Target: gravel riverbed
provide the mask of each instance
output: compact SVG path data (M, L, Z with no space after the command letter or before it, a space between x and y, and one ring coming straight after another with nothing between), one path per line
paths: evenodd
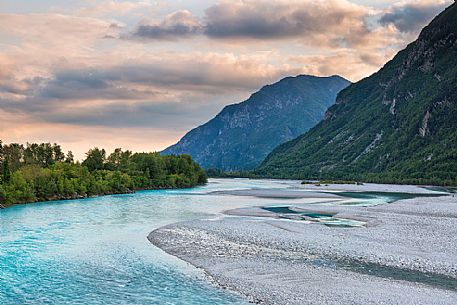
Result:
M253 302L265 304L457 304L457 199L449 195L442 197L420 197L370 207L342 205L290 204L297 211L328 213L340 218L359 220L366 224L362 227L330 227L318 222L298 221L279 219L278 215L258 207L243 208L224 212L225 216L191 221L171 225L154 230L148 237L151 242L165 251L203 269L222 287L240 292ZM404 191L404 187L396 186L394 191ZM382 186L373 187L377 191L385 191ZM416 187L407 187L410 193ZM272 191L264 193L271 197ZM348 190L341 186L337 186L342 190ZM253 195L248 192L242 195Z

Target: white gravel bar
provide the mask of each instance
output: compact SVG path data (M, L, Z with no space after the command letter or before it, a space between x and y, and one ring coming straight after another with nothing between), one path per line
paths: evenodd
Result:
M337 205L291 204L294 211L331 214L335 217L363 221L366 225L354 228L332 227L316 222L279 219L277 214L258 207L243 208L224 212L226 216L185 222L171 225L153 231L148 237L151 242L165 251L203 269L222 287L240 292L253 302L266 304L457 304L457 198L450 195L442 197L420 197L370 207ZM386 189L381 185L370 185L363 188L352 184L348 188L338 185L325 187L329 190L354 191L387 191L417 193L430 193L430 191L415 186L391 186ZM322 188L306 185L306 189Z

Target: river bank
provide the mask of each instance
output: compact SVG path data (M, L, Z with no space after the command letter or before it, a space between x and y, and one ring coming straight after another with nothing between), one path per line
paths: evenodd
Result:
M292 212L285 214L266 209L261 206L228 210L222 217L188 221L163 227L155 230L148 237L151 242L165 251L205 270L219 285L242 293L251 301L268 304L454 304L457 297L457 246L454 239L457 234L457 199L451 195L440 197L428 197L434 192L413 186L391 186L370 184L362 186L331 185L323 187L311 186L300 187L293 185L290 189L276 190L231 190L218 193L224 195L283 199L283 206L289 207ZM351 203L337 192L403 192L419 194L424 196L406 199L398 198L387 204L364 205L363 198ZM311 221L305 215L326 215L326 219L332 218L359 221L363 225L351 227L327 225L319 219ZM310 192L299 196L301 191L314 192L316 197L323 192L321 204L297 203L298 198L309 198ZM332 192L331 198L324 192Z
M117 195L122 195L135 194L136 192L147 191L175 190L186 190L194 188L203 186L205 184L198 184L193 186L187 187L155 187L141 188L116 192L116 191L105 192L101 194L94 195L82 194L84 195L76 194L70 196L62 195L56 195L51 197L36 199L32 201L22 203L18 203L8 204L0 202L0 209L5 209L17 205L21 205L34 203L41 202L47 202L62 201L77 200L95 198L106 196Z

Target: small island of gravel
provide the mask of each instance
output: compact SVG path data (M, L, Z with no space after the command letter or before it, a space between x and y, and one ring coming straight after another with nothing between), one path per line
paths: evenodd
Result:
M290 210L279 210L251 207L225 211L223 217L190 221L171 225L154 230L148 237L151 242L165 251L203 269L221 286L241 293L253 302L265 304L454 304L457 299L457 199L453 195L434 192L418 187L367 184L363 186L350 185L306 186L291 183L291 189L273 190L246 190L224 192L221 196L247 196L284 198L284 206ZM338 192L387 192L415 194L415 198L392 200L387 204L353 204ZM333 219L355 221L358 225L329 225ZM297 198L305 198L309 201L310 197L316 197L316 203L294 203ZM314 215L324 215L324 222L319 216L312 222Z

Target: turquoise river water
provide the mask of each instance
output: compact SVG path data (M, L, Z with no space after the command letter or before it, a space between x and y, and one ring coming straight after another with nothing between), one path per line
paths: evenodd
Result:
M143 191L133 194L108 196L78 200L48 202L14 206L0 211L0 305L33 304L245 304L244 300L238 296L208 283L201 272L155 247L147 240L147 235L156 228L180 221L207 217L220 211L266 200L251 198L232 198L228 196L212 196L208 192L246 188L258 188L285 187L283 183L272 181L223 180L210 182L207 186L186 190Z
M0 211L0 305L31 304L243 304L247 303L240 296L219 288L207 281L202 272L153 246L147 239L147 235L153 230L165 225L191 219L211 217L223 210L251 205L278 204L282 200L210 194L214 191L259 188L277 189L290 187L286 181L221 179L212 181L206 186L184 190L143 191L133 194L108 196L78 200L48 202L14 206Z

